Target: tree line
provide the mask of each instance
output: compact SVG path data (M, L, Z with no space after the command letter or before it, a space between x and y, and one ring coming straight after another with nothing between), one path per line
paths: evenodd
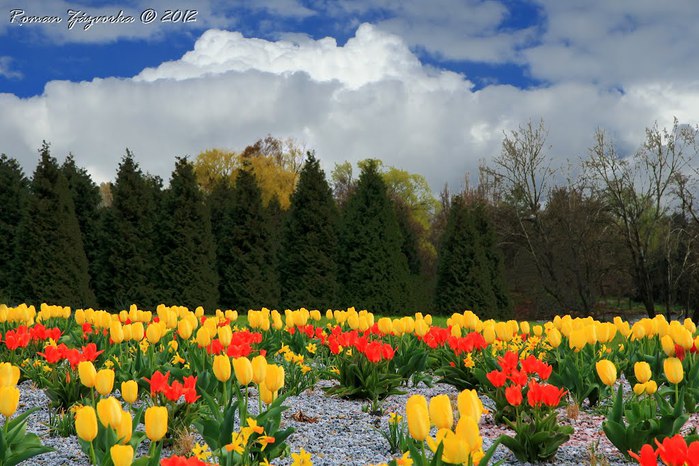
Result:
M471 308L500 318L507 315L511 307L504 284L497 242L484 209L455 196L446 218L439 255L428 237L436 205L423 178L393 168L385 169L379 160L363 160L358 179L328 180L313 152L302 156L295 146L287 147L279 140L269 137L237 153L206 151L193 161L179 157L166 188L161 178L144 173L129 150L122 159L114 181L98 186L70 154L60 165L46 142L39 150L39 163L29 180L15 159L0 156L0 249L3 255L0 270L0 302L49 303L120 310L134 303L147 309L162 303L214 309L305 308L326 310L353 306L379 313L398 314L438 310L444 313ZM440 289L440 300L434 299L434 287Z
M450 312L472 309L484 316L530 318L570 312L582 314L617 313L633 303L648 314L681 312L699 319L699 212L697 208L697 128L676 123L668 130L650 126L637 150L622 154L607 132L596 130L588 153L561 169L550 152L544 122L529 122L504 135L500 154L480 167L479 183L453 192L446 188L435 198L425 178L369 158L358 163L359 176L349 162L337 164L327 178L314 154L291 142L267 136L239 152L208 150L191 160L178 158L169 183L141 171L128 149L120 164L114 181L97 186L70 154L60 166L45 143L40 150L40 161L31 179L26 178L16 161L3 155L0 164L0 301L52 302L119 310L133 302L147 308L163 303L245 310L251 308L365 308L379 313Z

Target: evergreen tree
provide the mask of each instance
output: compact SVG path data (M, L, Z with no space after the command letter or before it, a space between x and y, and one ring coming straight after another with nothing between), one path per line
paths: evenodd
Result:
M162 261L160 269L161 285L165 300L172 304L182 305L192 308L202 305L207 309L213 309L218 301L218 279L215 268L216 255L209 211L204 201L203 195L196 181L192 164L185 158L178 158L168 189L165 194L162 214L160 251L162 255Z
M491 318L503 317L509 306L500 275L502 270L494 248L494 239L482 236L490 230L486 225L487 221L481 207L469 207L461 196L456 196L452 202L439 253L435 302L438 312L445 313L460 312L469 309Z
M15 250L16 228L20 221L24 204L28 194L29 184L19 164L15 159L9 158L3 153L0 157L0 264L4 264L0 268L0 301L9 303L16 294L13 290L13 285L16 281L16 274L14 269L15 261Z
M302 307L324 310L335 306L337 299L337 243L338 213L331 191L319 162L312 153L308 153L308 158L300 174L299 182L292 196L290 209L284 226L279 271L282 295L282 307L294 309Z
M101 198L99 188L94 182L88 172L83 168L78 167L72 154L69 154L60 168L67 180L79 225L83 244L88 261L88 270L90 277L91 287L94 292L94 283L97 272L97 262L98 248L97 241L98 225L100 213L99 209Z
M159 302L158 283L158 265L159 259L156 248L156 227L161 186L160 179L147 176L142 173L131 152L128 149L119 166L115 183L111 187L112 201L111 205L103 209L100 221L98 244L99 255L95 281L98 298L101 305L115 310L126 309L132 302L144 307L153 307Z
M473 215L475 227L481 247L485 255L485 263L484 267L489 271L490 285L495 296L495 307L500 318L511 317L511 303L504 280L503 260L497 245L495 233L488 219L485 205L481 203L477 203L473 208Z
M40 160L33 177L26 208L17 230L17 263L20 271L18 290L20 299L36 303L46 302L77 307L88 307L97 304L89 285L88 264L83 246L79 225L67 180L59 168L56 159L51 157L48 144L44 143L40 151Z
M345 306L353 306L379 313L393 313L408 311L404 307L408 276L408 267L406 258L401 251L403 242L393 206L387 194L386 186L378 170L377 162L371 160L364 164L356 189L347 201L343 217L339 240L340 247L339 274L342 291L342 300Z
M222 235L218 245L220 278L221 302L222 306L233 308L243 311L265 307L276 307L279 299L279 287L276 272L276 260L272 229L268 210L263 206L261 192L254 175L245 167L239 171L232 191L230 207L224 212L221 221Z

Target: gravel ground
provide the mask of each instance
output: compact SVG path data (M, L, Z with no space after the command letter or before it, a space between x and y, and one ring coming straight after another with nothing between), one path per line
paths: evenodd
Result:
M424 386L410 389L408 394L388 397L384 402L384 416L375 416L365 412L366 402L343 400L325 395L322 389L333 382L321 381L317 387L287 400L288 409L283 414L282 428L290 426L297 430L288 440L292 453L302 448L311 453L314 466L335 465L360 466L388 462L391 458L388 444L378 430L387 430L388 412L404 413L405 402L411 394L418 393L429 398L438 394L447 394L455 398L458 392L452 386L437 384L432 389ZM550 464L563 465L598 464L627 465L620 453L609 442L601 431L603 415L582 411L572 420L563 408L559 417L562 423L573 425L575 431L570 441L562 446ZM38 434L46 445L52 446L56 451L39 456L22 463L26 465L73 465L80 466L89 464L75 437L64 438L48 436L48 399L42 391L34 387L30 381L20 384L21 396L19 413L36 405L42 408L29 417L28 430ZM505 427L495 425L491 415L485 415L480 427L486 449L501 433L509 433ZM499 446L493 460L502 460L504 465L523 465L503 446ZM291 464L291 458L275 460L274 465L283 466ZM697 415L691 418L686 427L697 426ZM304 423L296 419L304 419L298 412L306 416ZM251 402L251 412L257 403ZM142 445L144 454L148 442ZM593 463L593 451L598 461Z

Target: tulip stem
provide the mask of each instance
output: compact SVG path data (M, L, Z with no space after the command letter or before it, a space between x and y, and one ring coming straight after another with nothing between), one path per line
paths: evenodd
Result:
M90 458L91 464L97 465L96 459L96 457L94 447L94 443L92 440L90 443Z

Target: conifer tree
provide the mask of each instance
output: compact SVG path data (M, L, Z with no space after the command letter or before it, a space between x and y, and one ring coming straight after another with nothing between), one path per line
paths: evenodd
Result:
M485 205L481 203L477 203L473 208L473 213L474 223L478 238L485 255L485 263L484 268L489 271L490 282L495 298L495 309L497 309L497 316L501 318L507 318L511 317L511 302L504 282L503 259L497 246L495 233L490 223L486 210Z
M29 184L18 162L2 153L0 157L0 264L4 264L0 268L0 301L9 303L16 293L13 292L13 285L16 281L17 272L14 268L15 264L15 248L16 230L21 218L25 200L28 194Z
M115 182L111 187L112 203L101 212L98 245L99 255L95 281L98 300L102 306L115 310L126 309L132 302L143 307L154 307L160 300L158 285L158 269L159 257L157 253L156 229L161 185L160 180L143 174L131 153L128 149L119 166Z
M193 308L201 305L208 310L213 310L218 302L218 278L216 272L216 255L209 211L195 177L192 163L185 158L178 158L169 186L165 193L160 228L160 248L162 259L160 270L160 286L166 303L181 305Z
M243 311L265 307L276 307L279 299L279 286L276 271L276 259L272 228L268 210L263 206L261 192L254 175L246 166L238 172L232 192L230 206L222 216L222 235L218 245L221 299L222 306Z
M339 274L342 291L341 297L344 306L353 306L379 313L398 313L408 311L404 308L408 274L407 260L401 251L403 242L393 206L387 194L386 186L378 170L377 161L370 160L363 165L356 189L346 203L339 239L340 249Z
M291 198L291 204L283 230L282 244L279 273L282 293L282 307L294 309L302 307L325 310L334 306L337 301L337 232L339 217L332 193L319 162L312 153L308 153L307 160L300 174L300 178L295 191Z
M97 272L97 260L98 250L97 239L99 218L100 214L99 210L101 199L99 188L94 182L89 174L84 168L78 167L72 154L69 154L60 168L66 178L73 202L80 229L84 249L87 256L91 287L94 292L94 283Z
M19 276L18 294L20 299L38 304L43 302L80 307L94 306L96 302L89 285L88 264L81 237L79 225L67 180L59 168L56 159L51 157L48 144L44 143L40 151L40 159L32 180L26 208L17 230L17 263L20 271Z
M504 317L509 305L502 283L499 259L494 251L488 251L494 247L494 239L484 237L488 232L487 221L481 207L470 207L461 196L455 196L452 202L439 253L435 302L437 310L442 313L462 312L467 309L472 310L490 318Z

